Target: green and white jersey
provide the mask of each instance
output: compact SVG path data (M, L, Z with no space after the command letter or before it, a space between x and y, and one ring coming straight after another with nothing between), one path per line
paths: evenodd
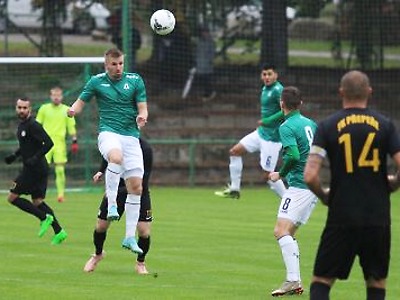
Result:
M101 73L94 76L88 81L78 99L88 102L94 97L96 97L99 111L99 123L98 132L108 131L123 135L139 137L140 133L136 122L136 118L138 114L137 104L140 102L146 102L146 92L144 82L140 75L133 73L126 73L124 72L121 79L117 81L112 81L106 73Z
M48 103L42 105L39 109L36 117L36 121L43 125L43 127L54 143L65 142L67 131L69 135L76 135L75 120L74 118L70 118L67 116L68 106L64 104L55 105L52 103Z
M304 178L303 173L313 140L314 135L317 127L316 123L312 120L301 115L299 111L297 109L285 116L285 120L279 128L279 133L283 149L283 160L285 160L285 148L292 146L297 147L300 155L300 159L285 176L289 186L306 189L308 189L307 185L304 182Z
M282 84L277 80L275 83L269 86L263 86L260 99L261 109L261 119L269 117L277 112L281 111L280 102L282 92L283 88ZM268 126L259 126L257 130L261 138L265 140L275 142L279 142L279 134L278 129L280 125L280 120L277 120L271 124L268 124Z

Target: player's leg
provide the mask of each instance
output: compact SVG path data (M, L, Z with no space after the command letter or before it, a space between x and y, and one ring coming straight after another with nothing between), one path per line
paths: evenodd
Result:
M145 221L139 221L137 226L138 238L138 245L143 252L144 253L138 254L135 269L137 273L141 275L145 275L149 274L149 273L146 267L145 262L146 256L150 248L150 244L151 240L150 238L151 228L151 223L150 219Z
M123 159L122 148L120 141L120 136L116 134L109 132L100 132L98 139L98 144L99 150L103 157L107 160L108 164L105 174L105 188L108 201L108 214L107 218L112 221L120 219L117 210L117 202L116 200L118 191L118 187L121 174L122 170L122 163Z
M140 205L142 190L142 178L144 173L143 154L140 146L139 139L131 137L123 137L124 167L125 171L123 175L125 181L128 194L126 200L125 206L126 220L126 235L121 246L136 253L144 253L137 244L136 237L136 229L139 218L140 210Z
M266 141L260 138L261 149L260 150L260 165L264 172L264 178L267 182L271 189L276 194L281 198L282 198L286 190L286 188L282 180L280 179L275 182L269 180L269 173L274 171L276 167L279 157L280 151L282 147L281 143Z
M67 234L65 230L61 227L57 219L53 210L44 200L46 196L47 184L47 176L46 176L36 178L37 183L35 189L33 189L31 193L33 204L37 207L47 215L51 215L53 218L51 225L53 229L55 234L52 239L51 244L55 245L60 244L67 238Z
M151 200L149 186L149 182L152 170L153 160L153 154L151 146L147 143L144 139L140 138L140 144L142 151L143 155L144 169L144 173L142 183L142 191L140 207L140 211L139 220L137 228L138 238L138 246L143 250L143 254L138 254L135 269L137 273L141 275L145 275L149 273L146 268L145 261L146 256L150 248L150 237L152 217Z
M336 280L337 279L347 279L351 270L354 261L357 254L357 249L359 249L359 238L362 234L358 228L351 228L344 226L326 226L321 236L320 241L315 260L310 289L310 300L328 300L331 288Z
M61 140L63 141L57 141L53 147L54 148L53 153L53 160L55 167L55 181L57 192L57 201L62 203L65 199L65 190L66 182L65 169L65 165L67 162L67 150L65 140Z
M278 212L278 216L274 231L274 235L278 242L282 255L286 270L286 277L285 281L280 288L272 292L272 296L281 296L287 294L300 294L304 291L301 284L300 267L300 251L297 241L294 237L296 231L301 224L305 224L308 220L315 206L317 199L308 189L303 189L290 187L285 193L282 199Z
M8 201L13 205L17 207L21 210L34 216L40 220L41 227L39 232L39 236L43 235L51 225L53 221L53 216L49 215L39 209L30 201L20 196L22 194L31 194L32 176L28 173L24 169L20 175L15 179L14 186L10 190L8 197Z
M260 150L260 146L258 134L256 130L241 139L240 141L229 150L230 158L229 168L230 176L230 183L226 189L222 191L216 191L215 195L226 198L240 199L241 180L243 167L243 161L242 156L248 152L252 153Z
M390 226L378 226L376 227L369 227L364 229L364 233L361 238L362 242L359 255L360 259L360 264L362 267L367 290L367 299L372 300L381 300L385 299L386 291L386 279L388 275L390 256L391 233Z
M107 220L107 216L108 202L106 195L104 195L100 204L98 216L95 228L93 232L93 243L95 251L86 263L83 270L86 272L93 272L96 268L99 262L103 259L105 255L104 246L106 239L107 235L107 231L110 225L110 221ZM117 200L118 212L119 216L123 216L126 196L126 189L120 188L118 191Z
M135 269L138 274L145 275L149 273L146 268L145 261L146 256L150 248L150 241L151 227L152 217L151 200L149 191L148 186L148 177L146 178L146 171L143 180L143 190L141 198L141 203L139 220L137 228L138 236L138 246L144 252L137 255L137 261ZM143 152L145 156L145 151L143 151ZM146 162L146 158L144 161Z

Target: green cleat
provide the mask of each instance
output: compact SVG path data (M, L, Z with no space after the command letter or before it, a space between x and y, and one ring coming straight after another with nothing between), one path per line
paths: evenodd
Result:
M52 245L58 245L62 243L67 237L68 236L65 230L63 228L59 233L55 234L51 242Z
M52 215L48 214L46 214L46 219L42 221L41 220L40 226L40 230L38 234L39 237L42 237L47 231L52 224L54 220L54 217Z

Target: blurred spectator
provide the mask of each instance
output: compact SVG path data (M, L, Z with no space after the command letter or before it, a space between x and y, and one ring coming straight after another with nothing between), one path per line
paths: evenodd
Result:
M110 25L111 42L122 51L123 46L122 21L122 11L119 6L108 19L109 27ZM139 30L135 27L133 23L132 24L131 31L132 47L131 51L124 51L130 55L130 64L128 72L134 72L136 67L136 52L141 46L142 41L141 36Z
M204 101L208 101L213 99L216 95L213 85L214 65L214 61L216 49L215 42L212 37L208 28L206 27L200 28L200 33L198 41L196 47L196 62L197 80L200 90L201 88L202 100Z
M163 88L169 87L170 88L182 87L187 75L188 71L193 65L192 50L190 37L182 25L178 23L173 32L165 36L156 36L159 40L159 49L157 58L159 67L160 81Z

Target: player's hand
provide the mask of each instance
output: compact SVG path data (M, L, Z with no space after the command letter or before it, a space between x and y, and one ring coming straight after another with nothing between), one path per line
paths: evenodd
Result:
M271 172L269 175L269 179L274 182L278 181L280 178L279 172Z
M29 158L25 161L25 164L29 166L35 165L38 161L38 157L35 155Z
M17 155L13 153L9 155L4 158L4 160L6 164L10 164L14 162L16 160L17 156Z
M139 128L140 128L144 127L147 122L147 118L146 118L142 116L138 115L136 119L137 124Z
M71 145L71 152L72 154L76 154L77 153L79 149L79 144L78 146L77 140L74 140Z
M74 109L70 107L67 111L67 116L71 118L75 116L75 114L76 114Z
M97 172L93 177L93 181L96 183L100 181L103 175L103 173L101 172Z

